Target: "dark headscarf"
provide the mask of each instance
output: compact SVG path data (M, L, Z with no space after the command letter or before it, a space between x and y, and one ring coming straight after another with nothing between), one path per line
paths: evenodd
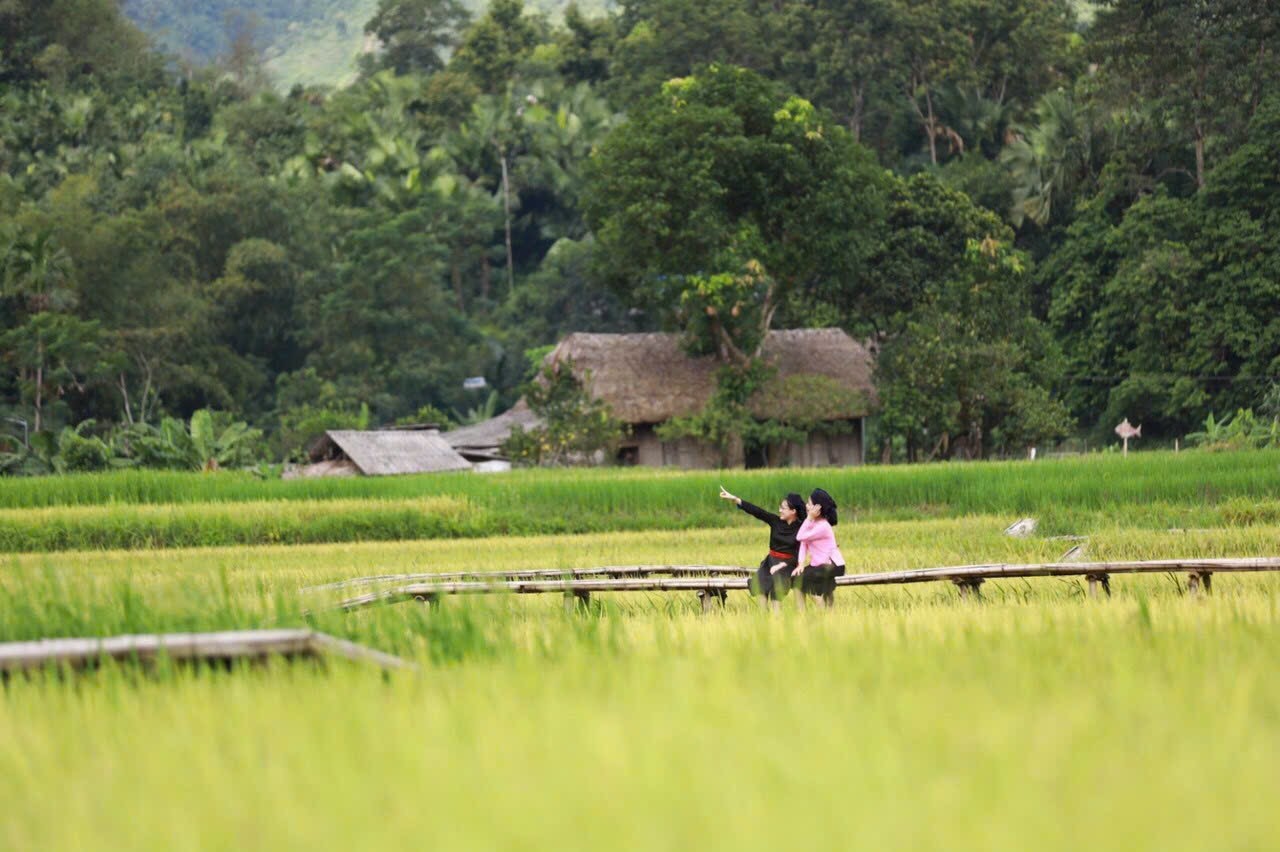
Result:
M804 499L800 494L792 492L786 495L784 502L794 510L796 511L799 519L803 519L806 512Z
M834 527L838 523L837 510L837 505L831 496L824 489L814 489L810 496L810 500L821 508L822 512L822 518L828 521L829 524Z

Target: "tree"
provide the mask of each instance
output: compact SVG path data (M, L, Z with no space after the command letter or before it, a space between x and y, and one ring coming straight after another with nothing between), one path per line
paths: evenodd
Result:
M862 286L865 259L881 212L886 178L844 129L803 99L784 96L773 84L746 69L710 66L692 77L670 82L606 138L593 159L585 205L609 268L605 271L617 287L685 332L693 351L714 352L724 362L744 366L756 356L776 313L793 301L815 293L824 285L855 291Z
M846 125L856 141L862 142L864 129L880 87L879 81L891 73L889 41L892 23L890 0L822 0L812 5L812 12L800 4L790 20L792 32L797 34L799 43L790 45L784 63L804 62L801 75L789 74L788 78L798 90L804 91L803 77L812 79L813 98L845 118Z
M538 24L525 14L523 0L493 0L485 14L465 31L450 64L472 78L484 93L497 95L509 86L519 64L530 55L541 37Z
M1060 439L1068 434L1072 425L1066 407L1049 394L1047 366L1052 365L1047 334L1031 317L1026 306L1026 259L993 236L980 241L968 240L963 260L954 266L954 277L922 300L907 320L905 327L886 342L876 368L882 406L881 431L904 437L908 460L915 460L921 450L926 458L983 458L992 451L1021 451L1040 442Z
M503 214L507 287L508 294L514 290L514 258L512 234L512 224L516 194L513 184L513 173L515 162L528 148L528 135L524 117L525 105L520 103L512 88L508 87L504 95L484 95L474 103L468 120L461 125L448 143L457 159L481 164L495 159L498 167L498 188ZM536 96L528 95L525 100L528 106L537 106Z
M590 464L597 463L597 457L611 449L627 434L626 426L613 416L607 404L590 396L584 386L590 375L581 378L575 375L573 361L565 359L544 366L534 381L528 385L525 395L531 410L542 420L542 424L527 431L517 424L502 448L515 463L538 465Z
M888 192L883 219L884 228L867 263L867 286L860 292L837 289L822 292L823 297L837 308L844 323L868 335L890 336L899 332L918 308L937 300L952 284L970 243L993 237L1005 243L1013 238L996 214L976 206L967 196L946 186L939 178L923 172L905 181L894 181Z
M34 412L32 430L39 431L47 425L47 413L50 407L59 403L64 395L72 391L84 393L90 380L101 377L109 367L104 361L98 324L81 320L71 315L47 311L31 315L25 323L0 335L0 351L5 352L5 360L17 371L21 393Z
M1017 137L1002 151L1001 158L1008 168L1014 183L1013 204L1010 217L1015 225L1021 225L1027 219L1043 227L1056 214L1061 217L1079 191L1095 182L1108 152L1104 130L1092 104L1078 102L1069 92L1054 92L1044 96L1036 106L1034 125L1017 129Z
M377 423L391 421L429 404L446 409L461 405L467 396L461 385L465 377L485 374L493 355L475 324L458 310L446 289L448 249L430 229L432 198L422 197L420 206L392 216L377 210L364 212L352 221L349 232L337 243L331 264L310 274L300 289L299 308L302 341L308 350L305 366L314 368L319 379L334 383L338 400L351 407L367 402Z
M1280 35L1280 13L1273 4L1236 0L1107 0L1097 18L1094 48L1119 99L1130 101L1136 93L1143 107L1174 127L1191 150L1196 188L1204 188L1215 144L1227 152L1242 139L1248 122L1260 105L1266 81L1273 80L1279 68L1276 40Z
M470 16L465 7L452 0L380 0L377 9L365 27L365 32L377 37L381 44L379 53L367 55L363 60L366 74L385 69L392 69L397 74L421 73L433 74L445 68L446 54L456 46L459 34L469 22Z
M620 20L620 37L615 49L609 89L616 103L633 103L653 96L665 81L691 74L695 69L707 63L745 67L764 74L772 67L776 51L772 48L768 26L772 4L750 0L705 0L698 2L683 0L632 0L627 2Z
M939 164L938 140L944 133L935 101L940 88L946 85L969 82L965 60L966 42L964 31L952 24L956 4L951 0L898 0L898 7L894 11L895 24L892 32L900 52L895 64L899 83L925 137L931 164Z
M610 61L617 42L616 20L613 16L586 17L581 11L577 3L572 0L564 10L564 28L557 38L561 55L558 70L569 84L586 83L594 85L606 82L610 73Z
M33 411L33 429L38 432L44 427L46 407L51 395L60 396L68 389L84 390L83 378L99 367L98 327L68 314L77 301L71 285L72 259L47 230L32 234L19 233L12 236L0 262L3 273L3 295L14 297L24 310L27 320L0 336L0 351L6 352L6 359L18 372L20 385Z
M1045 262L1043 273L1055 295L1050 316L1067 357L1068 373L1079 377L1070 398L1074 412L1084 421L1105 430L1124 416L1149 422L1155 435L1182 435L1211 412L1249 408L1258 403L1280 368L1280 326L1274 319L1280 311L1280 255L1269 235L1278 224L1275 211L1280 208L1280 168L1274 141L1280 137L1280 98L1264 99L1249 127L1247 140L1208 174L1205 188L1188 198L1160 191L1116 212L1105 192L1092 199L1069 229L1066 241Z
M227 30L227 51L218 59L218 63L241 90L248 93L259 92L268 89L271 82L263 61L263 48L260 33L260 21L256 15L241 11L228 12L225 18Z

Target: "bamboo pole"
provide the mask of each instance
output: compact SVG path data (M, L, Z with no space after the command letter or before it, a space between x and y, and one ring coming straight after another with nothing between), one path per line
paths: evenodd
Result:
M412 664L391 655L306 629L273 629L197 633L141 634L110 637L60 638L20 642L0 643L0 673L36 670L50 666L80 669L96 665L105 659L152 663L161 658L181 662L226 662L239 659L260 661L273 657L293 658L300 657L337 656L358 661L374 663L384 668L413 668Z
M598 577L616 577L750 575L755 569L738 566L708 565L661 565L655 566L632 565L589 568L530 569L499 572L470 571L466 572L431 572L373 575L306 587L301 590L305 592L330 590L371 585L387 582L437 581L441 582L468 581L560 579L578 579Z

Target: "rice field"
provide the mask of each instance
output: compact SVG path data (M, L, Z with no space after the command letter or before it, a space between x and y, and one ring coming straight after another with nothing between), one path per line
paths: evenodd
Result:
M776 615L736 592L722 611L702 616L694 594L595 594L587 613L566 612L558 595L446 599L437 609L409 603L345 614L326 609L342 592L303 588L365 574L665 563L755 564L765 544L764 529L714 499L715 476L662 474L658 491L686 497L695 525L664 502L641 529L492 535L493 515L464 532L410 528L400 538L183 547L179 538L120 550L9 546L0 560L0 641L58 636L306 625L415 660L421 672L390 674L343 662L204 669L111 665L79 677L51 672L0 684L0 849L477 849L778 849L792 846L969 849L1269 849L1280 835L1275 800L1280 752L1280 575L1217 575L1210 598L1188 597L1182 576L1113 577L1114 598L1093 601L1078 578L988 582L981 601L962 600L949 584L843 589L830 612L786 603ZM1082 462L823 474L850 493L877 494L884 510L864 504L836 529L852 572L989 561L1051 561L1071 545L1045 532L1023 540L1001 534L1007 524L1062 489L1060 524L1085 535L1091 560L1280 555L1280 520L1271 514L1276 455L1196 457L1205 481L1177 477L1159 459L1099 460L1092 479ZM651 491L643 475L532 473L411 492L412 482L342 483L334 493L271 494L290 484L188 477L195 500L22 500L3 490L3 518L35 531L76 514L214 513L258 530L273 511L302 528L314 516L364 523L362 512L385 508L466 525L479 513L583 486L616 497L600 514L619 518ZM731 488L764 501L791 474L733 474ZM101 488L141 487L135 475L91 481ZM155 497L182 480L150 479ZM71 495L76 480L48 482Z
M455 474L412 477L266 481L244 474L202 474L132 471L31 480L0 480L0 552L309 543L738 527L749 522L714 498L721 481L747 498L768 503L787 491L805 491L820 484L835 496L845 517L878 520L963 517L976 514L1036 515L1046 535L1083 533L1118 522L1151 529L1280 523L1280 451L1244 453L1143 453L1124 458L1112 455L1045 461L813 470L684 472L638 469L523 471L493 475Z

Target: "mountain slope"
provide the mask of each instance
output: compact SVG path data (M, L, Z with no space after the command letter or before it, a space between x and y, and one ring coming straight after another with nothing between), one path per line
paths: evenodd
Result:
M188 61L203 65L227 53L235 34L247 28L262 49L270 74L281 89L298 82L340 85L354 77L356 57L370 46L363 27L376 10L378 0L199 0L122 0L123 11L167 50ZM570 0L526 0L526 6L557 17ZM579 0L579 7L590 14L612 5L611 0ZM486 5L485 0L462 0L477 15Z

